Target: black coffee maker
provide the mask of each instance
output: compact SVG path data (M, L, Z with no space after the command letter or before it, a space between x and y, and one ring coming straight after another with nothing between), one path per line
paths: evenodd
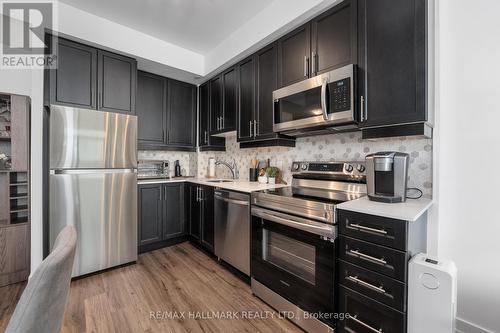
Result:
M409 160L409 154L398 152L378 152L366 156L366 162L367 192L369 200L389 203L406 202L407 181Z

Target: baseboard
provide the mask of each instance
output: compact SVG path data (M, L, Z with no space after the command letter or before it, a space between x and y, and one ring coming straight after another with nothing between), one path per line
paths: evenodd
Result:
M495 332L486 329L462 319L458 318L456 318L456 333L493 333Z

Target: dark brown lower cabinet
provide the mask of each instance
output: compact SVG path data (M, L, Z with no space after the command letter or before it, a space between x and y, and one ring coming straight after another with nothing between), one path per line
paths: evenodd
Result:
M189 193L190 193L189 212L189 222L190 228L189 233L192 240L201 245L210 252L214 252L214 187L195 184L189 184L190 188Z
M184 240L185 229L184 188L184 183L170 183L166 184L155 184L139 185L138 190L138 244L140 253L170 245L178 242Z

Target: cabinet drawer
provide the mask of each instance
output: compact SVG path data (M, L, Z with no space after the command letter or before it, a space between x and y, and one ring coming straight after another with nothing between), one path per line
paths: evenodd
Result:
M339 210L338 216L339 220L339 232L343 234L375 243L405 251L407 242L407 222L405 221L377 216L348 211Z
M405 311L406 305L405 284L401 282L388 277L365 269L359 266L348 263L342 260L339 260L339 283L351 289L401 311Z
M379 332L388 333L406 333L406 315L354 291L350 289L340 286L339 291L339 313L345 313L346 318L337 322L338 332L361 333L375 333Z
M374 271L402 281L406 281L407 259L407 253L363 241L340 235L339 240L339 257L344 260Z

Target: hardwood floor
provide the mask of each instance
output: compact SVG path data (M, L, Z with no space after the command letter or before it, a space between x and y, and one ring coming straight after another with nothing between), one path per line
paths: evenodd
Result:
M235 332L303 332L287 320L279 318L273 309L251 294L250 287L201 251L189 243L181 244L140 255L137 264L123 267L73 281L71 285L70 295L61 332ZM0 317L5 317L13 306L0 301ZM11 301L20 295L19 287L14 287L9 291ZM8 319L0 319L0 324L6 323Z

